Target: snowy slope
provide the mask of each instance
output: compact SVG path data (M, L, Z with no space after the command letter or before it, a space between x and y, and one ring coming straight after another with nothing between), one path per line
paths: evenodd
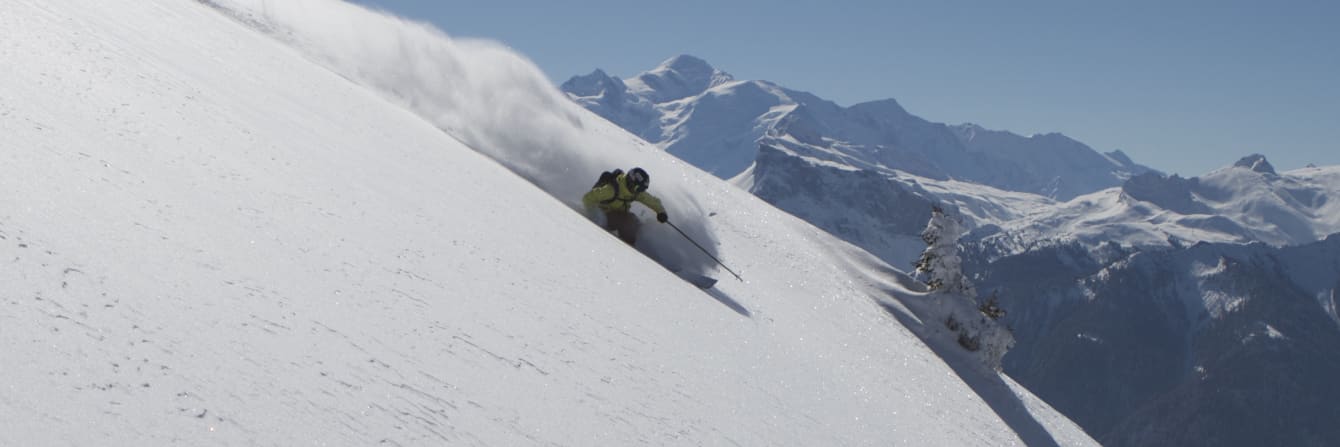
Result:
M1086 434L1003 375L980 370L937 344L932 329L904 310L927 298L889 267L739 190L653 149L563 100L526 61L495 44L452 40L427 28L329 1L217 2L237 9L231 16L203 2L168 0L125 2L14 0L0 8L0 239L0 340L7 356L0 368L0 445L369 445L632 445L1092 445ZM707 294L688 286L660 266L601 231L576 209L574 197L602 167L648 165L656 192L665 196L675 218L749 281L724 280ZM667 265L702 268L663 227L653 227L643 247ZM254 30L270 30L293 47ZM389 56L415 64L384 64Z

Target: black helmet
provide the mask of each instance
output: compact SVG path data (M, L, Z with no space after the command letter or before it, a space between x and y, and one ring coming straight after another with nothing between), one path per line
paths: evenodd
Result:
M627 185L633 192L641 192L646 190L649 185L649 177L643 169L636 167L631 169L626 176Z

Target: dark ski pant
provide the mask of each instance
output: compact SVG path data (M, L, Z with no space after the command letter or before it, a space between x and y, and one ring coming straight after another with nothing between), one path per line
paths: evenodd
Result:
M617 234L621 240L630 245L635 245L640 223L637 217L633 213L626 211L610 211L605 214L606 219L605 228L609 231Z

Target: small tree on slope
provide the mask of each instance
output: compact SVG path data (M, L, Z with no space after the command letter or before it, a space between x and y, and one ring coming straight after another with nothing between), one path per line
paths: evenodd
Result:
M931 308L936 318L942 321L960 346L976 354L981 362L989 368L998 370L1004 355L1014 343L1013 335L996 320L1004 315L1004 310L999 308L995 295L988 303L976 304L977 293L973 284L962 271L962 260L959 254L958 239L964 233L962 224L937 206L932 209L932 216L921 236L928 245L915 265L918 277L924 278L932 294Z
M915 265L917 274L929 278L925 281L931 290L956 293L971 297L977 296L972 282L962 273L962 261L959 255L958 240L963 231L963 226L954 218L948 215L939 206L933 206L932 217L920 236L928 245Z

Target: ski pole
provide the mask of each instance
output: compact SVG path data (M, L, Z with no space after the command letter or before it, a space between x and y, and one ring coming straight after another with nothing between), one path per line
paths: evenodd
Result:
M704 248L672 223L668 221L664 222L668 224L673 228L682 236L693 244L722 267L743 283L743 280L740 276L728 267Z

